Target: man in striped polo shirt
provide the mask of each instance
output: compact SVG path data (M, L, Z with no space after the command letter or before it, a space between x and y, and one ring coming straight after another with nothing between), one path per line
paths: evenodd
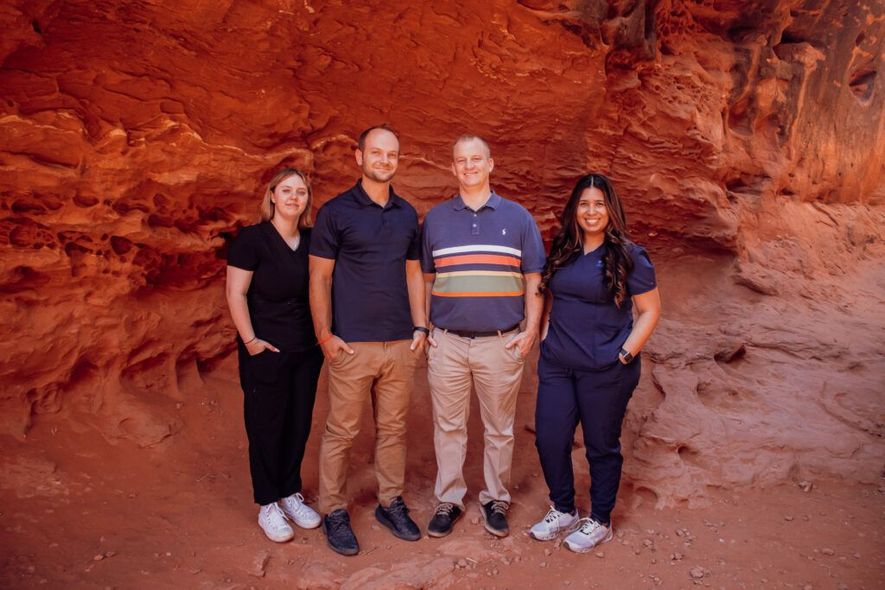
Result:
M543 301L537 290L545 259L543 244L535 221L525 208L494 193L490 187L489 177L494 165L488 145L480 136L464 135L454 143L452 172L459 181L459 195L429 211L423 226L422 265L430 299L430 316L433 326L428 349L428 377L431 391L435 429L434 442L438 468L435 492L439 504L427 528L430 536L441 537L450 533L456 520L463 514L466 484L463 476L471 386L476 389L484 428L484 468L485 488L479 495L486 530L499 537L509 533L506 515L511 498L508 489L512 461L516 402L526 356L537 338Z

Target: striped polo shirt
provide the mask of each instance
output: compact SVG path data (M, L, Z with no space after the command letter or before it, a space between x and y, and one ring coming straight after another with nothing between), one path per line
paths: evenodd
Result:
M477 211L468 208L459 195L433 208L425 218L422 240L422 268L425 273L436 273L432 289L430 317L432 324L445 329L461 331L490 331L507 329L521 322L524 316L525 273L538 273L543 269L545 258L543 243L537 225L529 212L522 206L492 193L486 204Z

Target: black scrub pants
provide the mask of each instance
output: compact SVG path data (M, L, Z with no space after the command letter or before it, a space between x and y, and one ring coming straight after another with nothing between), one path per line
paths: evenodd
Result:
M536 443L544 475L554 507L561 512L572 512L575 508L574 478L571 455L573 439L579 420L582 426L587 459L590 465L590 477L591 517L603 524L609 525L619 486L623 461L620 444L621 427L628 402L639 380L641 366L639 356L626 366L619 362L601 371L584 371L565 368L553 363L542 355L538 367L539 387L536 409Z
M239 350L239 373L244 395L244 417L249 446L249 455L254 501L262 506L301 491L301 466L311 426L317 383L323 362L323 356L318 346L303 352L279 352L265 351L252 357L241 344Z

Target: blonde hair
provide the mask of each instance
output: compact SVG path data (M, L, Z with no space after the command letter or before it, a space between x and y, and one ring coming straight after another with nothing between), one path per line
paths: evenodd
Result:
M307 189L308 195L307 202L304 210L298 220L298 229L308 228L312 226L311 214L312 198L312 191L307 175L298 169L287 167L278 171L270 181L267 187L259 207L259 216L261 221L269 221L273 218L275 209L272 199L273 192L280 183L293 176L298 176L304 183Z

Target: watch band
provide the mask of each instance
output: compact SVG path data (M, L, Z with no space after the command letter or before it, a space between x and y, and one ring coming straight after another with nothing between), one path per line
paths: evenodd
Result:
M416 331L424 333L425 335L429 335L430 333L430 329L424 326L414 326L413 331Z
M634 358L635 357L624 348L622 347L619 352L620 356L622 356L627 363L631 363Z

